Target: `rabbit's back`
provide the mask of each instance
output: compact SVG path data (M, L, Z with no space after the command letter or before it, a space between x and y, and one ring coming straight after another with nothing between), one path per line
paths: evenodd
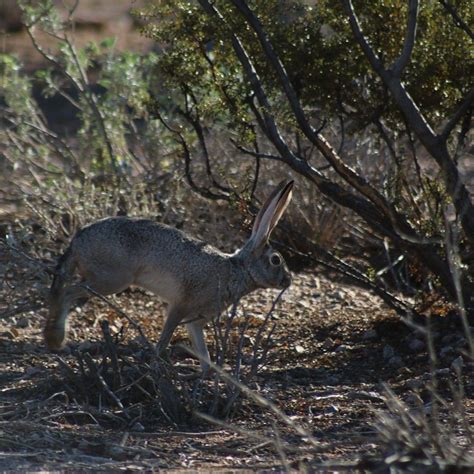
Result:
M91 258L110 258L123 252L135 259L144 256L149 258L168 249L177 252L185 251L194 254L200 253L207 244L189 236L178 229L146 219L123 217L113 217L96 222L80 230L73 239L73 250Z
M120 286L137 285L161 295L166 301L173 301L181 298L188 293L204 292L211 282L209 276L227 272L228 260L226 255L206 243L191 237L179 230L150 220L124 217L114 217L97 222L80 230L76 235L71 245L80 274L88 280L95 281L104 281L120 280Z

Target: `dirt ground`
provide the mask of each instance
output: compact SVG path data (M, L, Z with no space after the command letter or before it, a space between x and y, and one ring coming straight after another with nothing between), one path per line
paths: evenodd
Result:
M139 414L134 422L124 423L120 409L104 399L95 404L82 402L69 383L64 363L75 371L78 363L74 353L90 353L96 358L103 348L98 320L108 319L112 335L120 333L125 325L127 335L120 344L125 347L133 343L134 330L105 303L93 299L71 314L72 337L67 349L58 355L46 352L40 336L46 310L3 319L0 326L0 360L3 369L0 376L0 471L49 471L72 472L92 470L134 471L163 469L190 470L218 469L226 472L237 469L262 470L281 469L285 462L294 469L306 467L332 469L363 469L382 459L374 428L376 411L385 407L383 384L388 384L402 399L411 396L410 388L421 387L430 377L425 345L376 297L364 290L312 270L295 275L293 284L278 304L273 314L275 330L267 364L252 381L252 388L284 412L294 426L288 426L273 413L244 396L226 422L228 426L217 426L192 416L175 424L155 412ZM142 326L147 336L156 341L162 321L163 307L154 297L137 290L130 290L117 297L115 303ZM254 315L247 337L254 337L275 296L275 291L259 291L247 297L242 306ZM276 429L285 445L286 458L282 458L272 444L264 441L275 436ZM306 430L315 438L316 446L306 445L296 426ZM440 368L445 373L453 372L452 361L459 355L452 353ZM186 356L178 353L171 357L174 365L186 362ZM462 335L452 332L449 337L455 351L457 342ZM474 404L471 397L467 410L470 420L474 420ZM185 338L180 332L175 338L175 343ZM472 379L466 389L473 391ZM202 382L196 379L194 389ZM446 335L436 334L441 341Z

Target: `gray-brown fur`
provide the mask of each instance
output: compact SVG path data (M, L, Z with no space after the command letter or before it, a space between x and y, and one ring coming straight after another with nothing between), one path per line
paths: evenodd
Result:
M152 291L169 303L167 319L158 343L158 351L163 351L167 346L178 323L189 321L187 327L196 351L204 360L201 365L206 368L205 360L209 357L203 334L203 326L229 305L235 303L244 295L260 287L284 288L290 284L290 274L281 256L268 245L268 238L291 198L292 181L280 185L270 196L257 217L252 234L244 247L233 254L227 254L174 228L148 220L123 217L108 218L89 225L77 233L63 256L59 259L50 293L50 313L44 332L46 343L50 349L60 349L66 340L67 315L70 307L78 299L90 296L87 287L103 295L118 293L131 286L137 286ZM81 276L82 284L76 284L69 282L75 270Z

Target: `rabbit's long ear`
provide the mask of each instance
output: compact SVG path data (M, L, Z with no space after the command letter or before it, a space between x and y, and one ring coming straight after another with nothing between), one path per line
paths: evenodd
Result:
M268 240L273 230L282 216L292 197L293 180L289 181L282 181L275 189L267 199L256 217L249 242L251 246L252 252L262 249Z

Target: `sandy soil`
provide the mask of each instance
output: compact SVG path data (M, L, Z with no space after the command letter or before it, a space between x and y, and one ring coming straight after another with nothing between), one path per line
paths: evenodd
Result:
M249 385L260 395L271 401L288 416L294 426L289 426L269 409L244 396L235 405L224 427L205 422L188 412L179 414L170 422L170 413L184 408L180 405L162 410L144 396L133 401L117 392L125 405L122 410L103 392L94 385L92 372L81 379L77 354L89 354L99 367L107 345L102 341L99 320L109 320L111 334L119 340L118 348L130 354L141 350L135 330L105 303L94 299L72 313L72 336L68 347L59 355L47 353L40 338L46 310L0 320L0 360L3 368L0 378L0 470L36 470L55 471L175 469L266 469L282 466L282 459L273 445L261 441L274 437L277 430L286 447L286 461L295 468L305 465L320 466L331 464L361 467L381 458L379 444L374 430L375 412L385 406L383 384L388 384L405 399L410 398L410 388L420 387L430 378L425 345L375 297L364 290L310 271L296 275L294 283L273 312L275 328L267 363ZM125 292L116 298L116 304L139 323L150 340L156 341L162 323L163 307L154 297L137 290ZM250 346L275 295L273 291L260 291L248 297L241 306L253 315L246 341ZM174 394L195 393L208 382L197 380L182 385L171 377ZM315 438L316 446L306 445L295 426L302 427ZM179 350L171 359L175 367L192 362ZM458 354L453 353L443 361L442 368L446 376L453 372L450 366ZM72 382L75 377L88 386L86 400ZM474 417L474 406L471 402L467 412L470 418ZM456 352L456 334L451 333L450 340ZM175 344L186 338L180 333L175 336ZM124 409L134 414L129 420L124 416ZM421 389L421 395L428 402L429 394ZM204 411L210 405L202 404L197 407ZM467 390L473 390L472 379ZM213 334L208 334L211 347Z

